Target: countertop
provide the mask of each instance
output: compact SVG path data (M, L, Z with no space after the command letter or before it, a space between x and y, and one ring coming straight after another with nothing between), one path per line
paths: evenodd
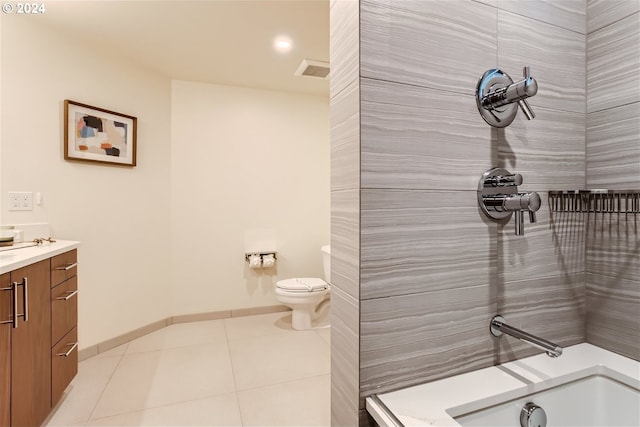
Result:
M79 247L80 242L74 241L57 240L52 243L46 242L36 246L28 246L34 243L28 242L15 244L12 246L0 248L0 275L34 263L71 250Z
M595 366L603 365L633 379L640 379L640 362L625 357L586 343L565 347L561 357L554 359L542 354L428 383L376 395L385 407L381 408L379 403L370 397L366 399L367 410L381 426L394 424L392 419L385 413L385 409L389 411L406 426L460 426L450 414L452 408L463 409L481 400L487 404L500 394L555 378L567 376Z

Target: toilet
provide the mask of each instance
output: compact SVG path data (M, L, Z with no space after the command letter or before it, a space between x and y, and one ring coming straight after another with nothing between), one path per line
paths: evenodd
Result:
M324 279L318 278L293 278L277 281L275 289L276 297L278 301L292 309L292 328L298 330L305 330L313 328L313 321L317 317L320 307L324 305L328 301L330 290L330 246L326 245L321 247L322 257L323 257Z

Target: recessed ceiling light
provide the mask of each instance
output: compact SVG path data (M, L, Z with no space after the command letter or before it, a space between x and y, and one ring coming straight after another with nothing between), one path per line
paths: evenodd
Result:
M273 45L275 50L279 52L284 53L289 52L292 48L292 44L291 39L285 36L280 36L275 39Z

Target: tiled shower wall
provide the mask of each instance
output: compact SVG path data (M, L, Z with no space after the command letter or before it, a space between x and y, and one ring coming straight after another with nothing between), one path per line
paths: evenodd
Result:
M499 312L513 325L565 345L584 342L584 256L583 221L578 217L552 222L546 200L547 190L585 186L585 41L586 3L578 1L485 1L459 0L426 1L361 0L360 5L360 157L360 392L362 396L469 371L540 351L512 339L493 340L487 329L491 317ZM487 69L499 67L518 80L525 65L539 82L539 92L530 102L537 118L528 122L521 113L507 129L494 130L479 117L474 97L476 82ZM537 224L525 224L525 236L515 236L513 221L501 225L487 219L478 208L476 192L481 173L497 165L524 176L522 191L538 191L543 198L543 208L538 212Z
M330 0L330 61L332 69L330 85L331 159L331 279L332 284L331 299L332 348L331 355L332 376L331 385L331 425L336 426L358 426L359 408L359 330L360 314L359 265L360 249L360 112L359 98L360 94L359 73L359 1L347 0Z
M540 352L508 337L493 339L488 332L488 322L498 312L511 324L564 345L585 342L585 252L588 221L581 215L557 215L548 211L547 190L585 188L586 20L587 2L576 0L331 0L332 211L332 279L335 291L332 295L332 424L351 425L365 421L362 397L472 370ZM528 122L520 112L512 126L498 131L485 124L476 110L474 95L477 80L488 68L502 68L516 81L527 64L539 84L539 93L529 101L538 117ZM525 236L515 236L513 222L497 223L487 219L477 207L476 190L481 173L497 165L524 176L521 191L538 191L544 200L535 224L525 224Z
M636 0L616 1L590 0L588 4L587 39L587 188L640 189L640 83L640 2ZM636 215L592 215L587 219L586 296L587 318L587 341L640 361L640 218Z

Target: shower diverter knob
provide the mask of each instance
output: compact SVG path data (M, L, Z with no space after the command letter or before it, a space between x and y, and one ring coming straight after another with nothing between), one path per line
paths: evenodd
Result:
M547 427L547 418L546 413L543 408L540 407L531 402L527 402L522 409L520 415L520 423L521 427Z

